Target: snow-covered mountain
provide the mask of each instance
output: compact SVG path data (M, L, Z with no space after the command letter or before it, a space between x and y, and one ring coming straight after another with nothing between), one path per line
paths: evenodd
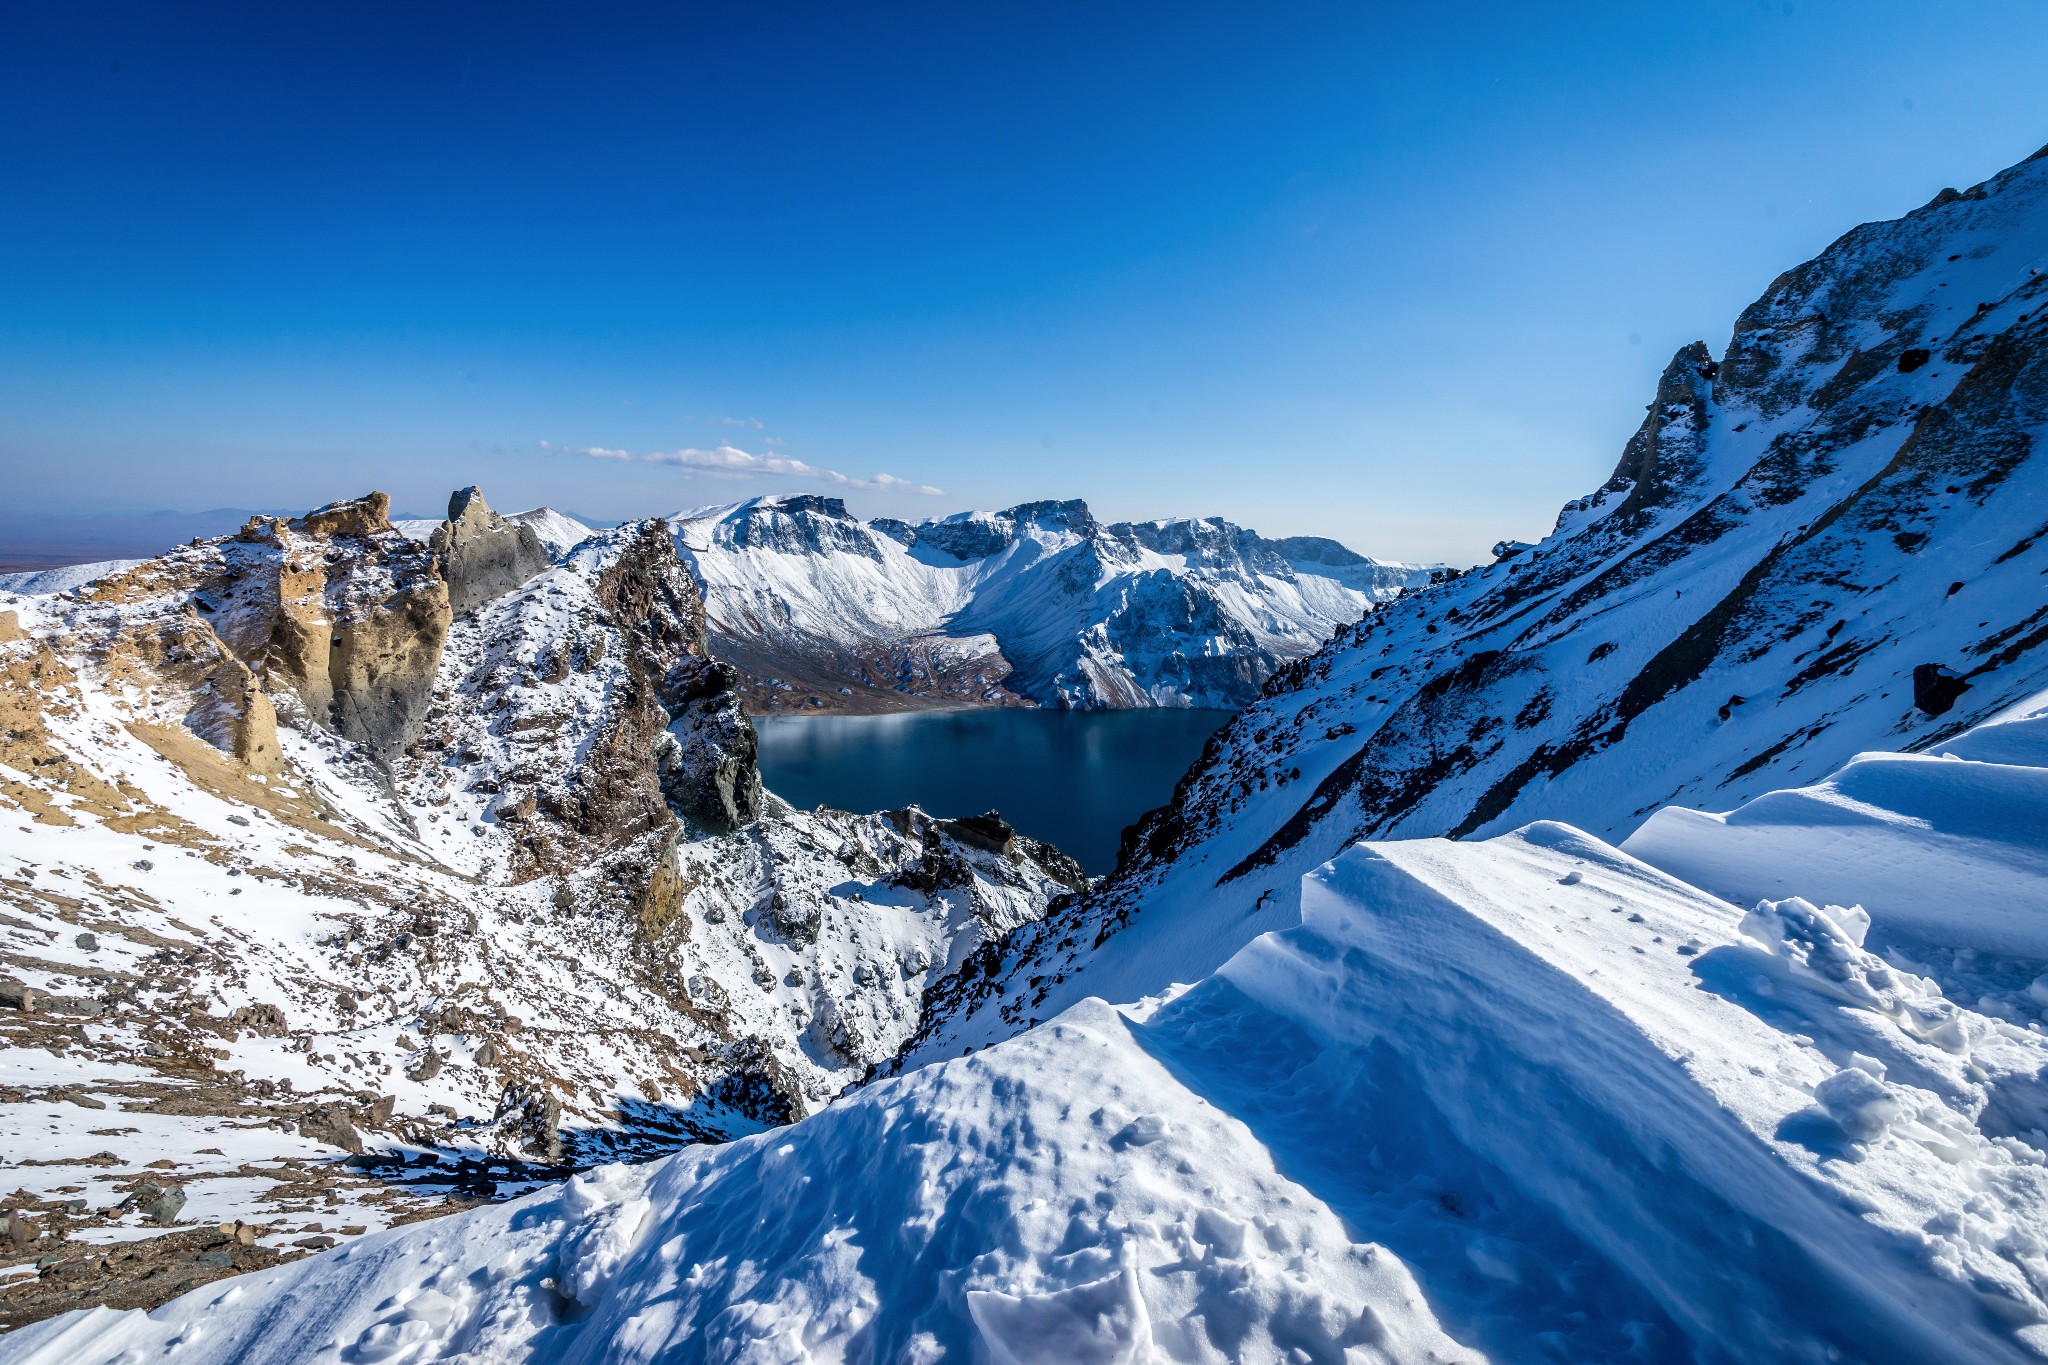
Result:
M750 704L758 710L895 708L922 703L1032 704L1058 707L1241 706L1282 663L1309 654L1331 634L1406 587L1431 580L1431 569L1372 561L1326 539L1269 540L1217 518L1102 524L1079 501L1031 503L996 513L975 512L919 523L856 520L839 499L805 496L766 498L676 515L681 550L702 584L714 650L740 667Z
M307 1063L352 1083L417 1056L393 1025L449 1030L490 1001L566 1016L510 1067L556 1068L593 1110L611 1076L657 1077L671 1120L724 1119L734 1140L601 1169L511 1203L390 1229L149 1313L95 1309L0 1335L0 1361L2022 1361L2048 1356L2048 155L1895 221L1864 226L1786 275L1740 321L1718 360L1703 345L1675 360L1612 481L1492 565L1403 594L1284 667L1135 831L1116 875L1044 905L1061 865L992 823L783 814L756 789L731 672L703 650L694 587L658 523L602 533L455 620L424 676L421 643L451 591L503 582L526 543L472 497L424 545L380 528L374 503L325 508L2 616L14 958L51 990L72 925L102 915L121 934L121 982L99 998L150 1001L148 1020L46 1035L55 1061L13 1059L36 1121L63 1132L73 1163L32 1177L135 1185L142 1209L161 1207L84 1099L123 1103L122 1124L153 1135L192 1131L173 1107L110 1068L202 1056L177 1030L303 987L289 1010L361 975L351 1034L336 1021L303 1030ZM231 867L297 881L297 900L248 920L225 910L209 843L248 850ZM1000 517L903 528L896 543L964 564L1005 554ZM818 511L763 520L787 544L864 559L851 536L877 529ZM765 958L762 1010L719 1003L666 964L700 952L729 995L739 960ZM550 1126L532 1088L506 1089L491 1122L443 1126L518 1147ZM796 1123L745 1132L909 1040L854 1093ZM944 945L950 971L928 973L915 1003L889 972L907 932ZM225 1121L207 1134L241 1180L280 1167ZM196 752L231 755L264 791L228 806ZM260 691L229 642L270 639ZM832 987L794 1002L773 990L776 969ZM275 1195L304 1217L370 1201ZM462 813L457 832L402 828L412 813ZM38 1186L34 1218L58 1221L65 1187ZM791 629L819 579L790 579ZM226 1015L260 1041L274 1016Z
M704 653L701 604L662 521L585 534L557 558L525 522L500 518L470 489L420 541L392 529L381 494L187 547L43 595L0 594L0 1141L43 1164L10 1172L24 1249L67 1268L0 1297L0 1322L98 1298L147 1303L157 1260L221 1252L200 1278L267 1262L296 1241L385 1224L591 1161L758 1129L816 1108L907 1039L929 981L1082 882L1072 862L994 821L794 811L761 790L731 668ZM265 1228L264 1236L173 1256L193 1218ZM86 1248L128 1243L116 1266Z
M1229 723L1165 808L1142 822L1115 876L959 979L960 997L931 1016L915 1058L957 1055L1091 994L1130 1000L1215 970L1247 921L1278 930L1295 922L1300 879L1359 838L1489 835L1550 817L1620 841L1661 805L1719 808L1824 777L1861 751L1925 750L2048 684L2048 155L2038 156L1966 192L1948 191L1900 220L1862 225L1778 280L1742 316L1719 358L1697 343L1677 353L1608 484L1562 509L1555 532L1533 547L1506 546L1495 563L1390 602L1269 682L1265 698Z
M1241 920L1225 963L1190 986L1118 1008L1092 999L991 1048L875 1084L795 1126L630 1167L610 1166L514 1203L367 1237L343 1250L190 1294L154 1313L77 1313L0 1340L0 1359L20 1365L91 1365L177 1354L196 1364L343 1360L1124 1361L2021 1362L2047 1350L2048 990L1983 974L1967 1005L1879 940L1939 919L1949 838L1862 788L1862 820L1893 829L1883 910L1844 905L1829 888L1846 865L1809 866L1790 836L1745 850L1747 876L1801 891L1743 910L1569 826L1543 820L1478 842L1429 839L1356 846L1303 880L1298 924L1273 933ZM2048 779L2048 693L1936 755L1895 757L1966 807ZM2021 818L1968 833L2015 861L2048 854L2048 822ZM1657 848L1674 856L1716 842L1677 836ZM1839 819L1812 806L1815 834Z
M124 559L72 565L0 575L0 593L35 596L62 593L137 566L144 560Z

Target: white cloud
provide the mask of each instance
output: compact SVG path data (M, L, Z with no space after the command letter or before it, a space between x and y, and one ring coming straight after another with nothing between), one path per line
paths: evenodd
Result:
M925 496L943 496L943 489L883 473L864 479L815 466L794 457L777 453L754 454L725 443L708 450L691 447L638 454L599 447L564 447L544 440L537 443L542 450L614 462L631 462L671 466L706 475L731 478L776 477L810 480L835 486L865 490L905 492Z

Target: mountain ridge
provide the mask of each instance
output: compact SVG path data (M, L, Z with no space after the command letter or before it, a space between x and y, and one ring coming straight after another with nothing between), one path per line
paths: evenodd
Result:
M1619 840L1656 806L1737 799L1824 776L1859 751L1931 746L2048 683L2048 604L2039 600L2048 478L2040 452L2048 405L2048 159L2037 156L1966 192L1947 192L1901 219L1853 228L1813 261L1784 273L1741 316L1719 361L1699 342L1677 352L1608 483L1564 507L1546 540L1392 601L1267 681L1262 699L1223 728L1167 806L1133 830L1119 871L1041 926L1028 928L946 989L963 993L929 1013L911 1061L982 1044L1084 993L1131 999L1212 969L1242 916L1276 927L1290 922L1299 878L1357 838L1489 835L1531 818L1561 818Z
M1383 564L1317 537L1270 540L1216 517L1101 524L1081 500L1032 502L997 512L964 512L915 524L887 518L862 523L837 498L809 494L761 498L676 515L679 542L705 590L715 647L750 675L749 701L758 711L904 708L919 705L1034 705L1084 709L1157 705L1236 708L1282 663L1312 651L1331 630L1435 572L1426 566Z

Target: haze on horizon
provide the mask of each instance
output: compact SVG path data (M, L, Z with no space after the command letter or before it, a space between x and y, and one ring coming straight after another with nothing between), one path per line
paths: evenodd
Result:
M1561 503L1605 479L1673 350L1700 337L1718 352L1742 306L1844 231L1988 176L2048 142L2048 6L2005 0L1962 6L1715 0L1694 6L1190 6L610 8L75 5L10 14L0 65L14 96L0 157L11 206L0 227L0 461L14 515L301 506L381 487L405 510L437 512L451 487L476 482L504 509L544 503L602 520L788 491L842 495L861 514L911 516L1081 496L1105 519L1220 514L1271 535L1322 534L1385 558L1473 561L1498 539L1540 537Z

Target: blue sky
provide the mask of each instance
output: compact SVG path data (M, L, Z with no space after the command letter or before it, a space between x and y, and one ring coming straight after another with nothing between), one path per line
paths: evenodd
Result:
M1673 350L1699 336L1718 351L1742 305L1857 221L1904 213L1947 185L1972 184L2048 142L2048 3L1695 3L1683 5L275 5L12 6L0 24L0 459L13 508L60 512L298 506L383 487L406 509L437 509L450 487L478 481L495 502L618 518L778 491L841 491L859 512L912 516L1078 495L1111 517L1221 513L1270 533L1320 533L1390 557L1475 559L1496 539L1547 531L1558 504L1604 479Z

